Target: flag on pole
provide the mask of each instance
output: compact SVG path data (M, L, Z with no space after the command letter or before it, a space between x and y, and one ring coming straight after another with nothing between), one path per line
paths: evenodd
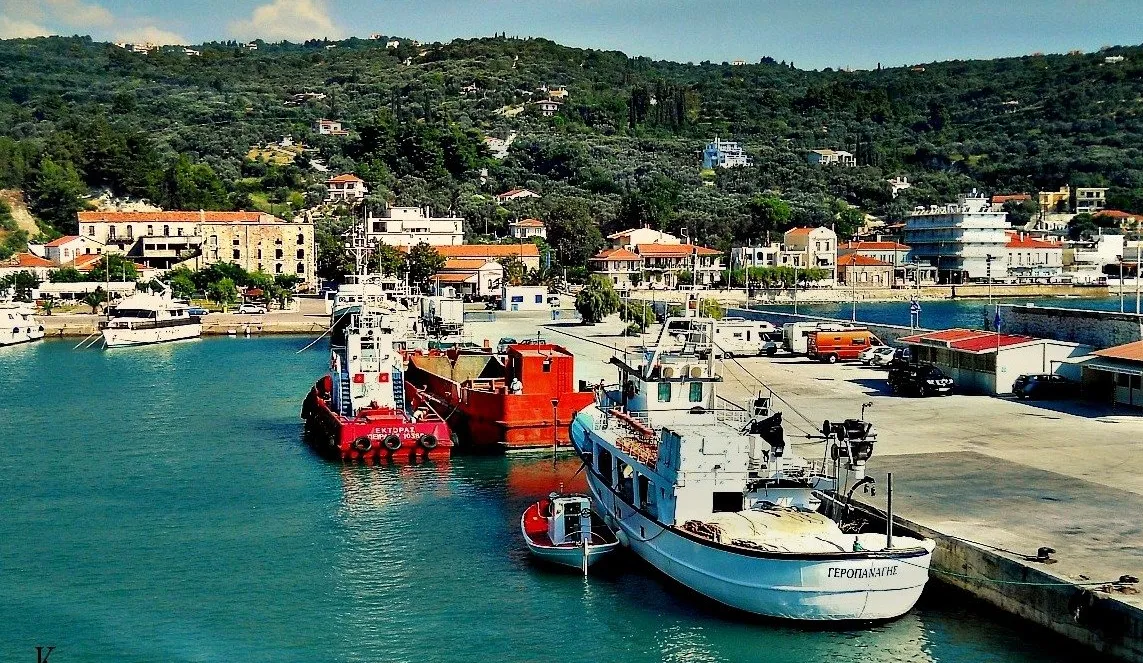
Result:
M1001 324L1001 320L999 306L997 306L995 312L993 323L994 329L999 335L1000 332Z

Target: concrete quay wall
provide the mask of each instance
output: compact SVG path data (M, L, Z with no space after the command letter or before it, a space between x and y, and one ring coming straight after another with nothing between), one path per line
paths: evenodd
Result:
M999 308L1004 332L1077 343L1101 349L1143 340L1143 316L1137 314L1052 307L1009 305L1001 304Z
M934 540L937 544L932 558L930 574L931 579L953 586L1000 609L1102 653L1135 663L1143 663L1143 609L1118 598L1123 591L1135 593L1135 585L1079 585L1050 572L1052 565L1020 559L940 532L895 515L894 526ZM878 511L868 505L858 504L875 521L885 522ZM1092 578L1097 582L1119 580L1115 578Z
M328 329L328 320L323 317L291 315L245 316L219 314L206 316L203 321L203 335L256 334L310 334L319 335ZM86 337L92 335L98 330L99 316L89 315L60 315L56 316L41 316L40 321L44 325L46 338Z

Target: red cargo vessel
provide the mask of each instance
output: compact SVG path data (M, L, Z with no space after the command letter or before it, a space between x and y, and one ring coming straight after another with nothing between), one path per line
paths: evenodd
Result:
M453 436L447 423L425 403L411 410L406 407L401 355L393 348L392 328L383 312L356 312L346 332L345 345L333 347L331 353L331 372L317 381L302 404L301 416L305 423L306 441L320 453L340 459L365 462L410 461L449 457L453 444Z
M574 356L563 347L553 344L510 344L502 354L488 351L454 350L410 354L405 378L409 405L414 408L426 406L442 415L458 436L461 445L473 450L550 448L569 444L568 427L575 414L595 401L595 392L583 385L577 390L574 385Z

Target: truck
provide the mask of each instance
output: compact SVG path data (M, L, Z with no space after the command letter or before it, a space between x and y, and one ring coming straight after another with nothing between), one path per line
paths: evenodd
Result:
M814 333L807 336L807 356L812 359L817 359L826 363L835 363L840 360L856 360L862 352L872 346L880 346L884 343L867 329L852 328L841 330L818 330Z
M847 325L839 323L813 322L796 322L783 325L782 330L782 344L784 349L793 354L806 354L808 350L808 337L818 331L839 331L859 328L854 325Z

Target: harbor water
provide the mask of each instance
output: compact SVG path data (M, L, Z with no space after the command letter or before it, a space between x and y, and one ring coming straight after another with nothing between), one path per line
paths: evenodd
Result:
M870 627L810 628L733 616L675 587L631 556L615 556L588 579L538 566L528 558L519 531L519 515L530 502L563 484L577 486L576 461L539 456L460 458L436 466L366 467L321 461L301 443L300 399L328 364L324 351L294 354L308 339L274 338L220 338L139 349L74 351L70 343L54 341L0 350L0 661L35 661L35 646L54 646L51 663L220 662L622 661L877 662L881 661L1054 662L1092 659L1091 655L932 584L917 609L899 620Z
M990 327L992 323L991 309L987 300L981 299L919 301L921 309L919 326L928 329L945 329L957 327L975 329ZM1083 298L1055 297L1051 298L996 298L993 303L1018 306L1026 305L1119 312L1120 298ZM862 322L906 326L910 326L910 303L906 301L876 302L858 302L856 308L856 319ZM797 305L797 314L848 320L853 318L854 308L851 302L801 304ZM795 312L792 305L757 305L750 308L788 313ZM1135 310L1134 294L1125 297L1124 310L1133 314Z

